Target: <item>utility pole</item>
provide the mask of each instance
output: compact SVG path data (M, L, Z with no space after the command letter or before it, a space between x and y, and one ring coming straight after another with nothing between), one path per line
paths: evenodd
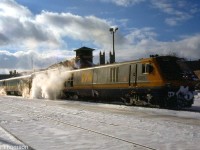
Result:
M111 30L109 30L111 33L113 37L113 50L112 55L110 51L110 63L114 63L115 61L115 53L114 40L115 42L114 38L115 32L119 29L117 27L113 28L113 27L109 29Z
M34 66L33 55L31 55L31 67L33 73L34 71Z

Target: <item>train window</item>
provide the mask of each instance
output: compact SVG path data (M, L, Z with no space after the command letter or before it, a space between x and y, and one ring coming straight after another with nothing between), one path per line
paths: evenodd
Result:
M142 64L142 73L144 74L148 74L152 72L153 70L153 66L150 64Z
M146 70L148 73L152 73L153 71L153 66L151 64L147 64L146 66Z
M118 81L119 67L113 67L115 68L110 68L110 82L118 82Z

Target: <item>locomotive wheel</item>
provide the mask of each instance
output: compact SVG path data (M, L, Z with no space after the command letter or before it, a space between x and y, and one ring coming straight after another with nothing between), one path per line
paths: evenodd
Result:
M131 106L135 104L135 102L134 104L135 99L130 97L129 98L125 98L124 101L125 105L127 106Z
M172 109L179 110L184 107L184 105L181 99L179 98L174 97L169 99L168 98L167 104L167 108Z
M178 109L179 110L183 108L184 106L184 105L181 100L182 99L177 98L176 107L175 105L176 109Z
M78 100L79 96L78 98L78 95L73 95L72 98L74 100Z

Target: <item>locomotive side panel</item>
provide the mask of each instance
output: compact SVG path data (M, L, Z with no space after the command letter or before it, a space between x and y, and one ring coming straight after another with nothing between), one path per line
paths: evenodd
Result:
M93 69L86 69L82 70L77 70L72 73L74 75L68 80L68 84L71 83L69 84L71 85L67 85L71 87L66 87L66 89L64 91L65 93L75 95L82 97L90 97L91 95L92 86L93 82Z
M84 86L85 88L85 86L89 86L89 88L92 84L93 80L93 70L91 69L87 70L82 70L74 72L73 78L74 80L73 84L74 82L74 87L79 88L80 86L80 88Z
M105 89L114 89L119 88L128 87L129 77L129 65L112 65L114 66L110 66L99 68L95 68L94 70L93 87L93 88L98 89L102 88Z
M93 84L98 86L98 85L102 84L106 84L109 83L110 80L109 79L110 76L109 67L105 67L101 68L96 68L93 70L94 72Z
M120 64L122 65L117 64L119 65L114 65L103 68L98 68L99 72L101 69L102 73L103 74L97 74L98 78L102 78L100 79L104 82L98 82L98 84L94 84L94 91L98 97L104 98L108 100L109 101L113 100L116 101L121 101L121 97L124 93L123 94L124 90L125 89L129 88L129 64Z
M79 71L75 72L74 73L74 77L73 80L74 78L73 84L74 82L74 86L80 85L81 83L81 72Z
M21 94L18 88L20 80L19 79L15 79L13 80L9 80L5 81L5 89L7 93L7 94L16 95L21 95Z
M130 79L128 78L130 78L129 75L130 74L129 71L130 69L129 64L124 64L126 65L122 65L117 68L119 68L118 71L118 83L128 84L126 85L128 85Z

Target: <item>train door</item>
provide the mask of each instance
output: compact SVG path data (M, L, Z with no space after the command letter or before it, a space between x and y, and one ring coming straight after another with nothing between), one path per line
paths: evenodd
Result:
M136 86L137 84L137 64L131 64L129 67L129 86Z

